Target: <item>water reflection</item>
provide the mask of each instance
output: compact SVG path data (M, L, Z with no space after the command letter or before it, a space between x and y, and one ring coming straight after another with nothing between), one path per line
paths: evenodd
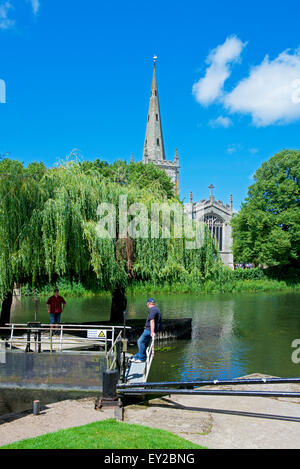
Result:
M165 318L191 317L193 321L192 341L177 341L166 344L172 348L168 351L157 351L148 380L212 379L237 377L246 374L257 372L280 376L300 376L300 365L293 364L291 360L291 342L300 336L299 304L300 294L292 293L260 293L262 294L208 295L155 295L156 300ZM110 313L110 297L92 297L90 298L66 298L67 306L62 317L63 322L82 322L108 320ZM15 322L25 322L34 320L34 301L30 298L23 298L21 303L15 303L11 320ZM147 314L145 299L153 295L150 291L147 295L128 296L128 318L145 318ZM46 308L46 299L40 299L38 307L38 321L48 322L49 318Z
M104 297L66 298L67 306L62 314L62 322L66 323L108 320L110 313L111 300L109 296ZM12 307L11 322L20 323L24 323L37 320L42 323L49 324L49 313L47 312L46 303L48 298L43 297L39 298L36 305L34 297L24 297L19 301L14 302Z

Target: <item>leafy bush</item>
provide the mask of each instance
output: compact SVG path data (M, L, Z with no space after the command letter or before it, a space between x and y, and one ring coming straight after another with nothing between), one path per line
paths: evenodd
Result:
M233 271L232 274L234 280L254 280L263 279L265 278L265 274L263 270L261 268L257 267L256 268L246 269L239 268Z

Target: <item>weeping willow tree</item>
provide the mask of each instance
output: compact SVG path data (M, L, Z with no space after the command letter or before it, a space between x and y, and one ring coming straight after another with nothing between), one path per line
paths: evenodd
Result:
M31 277L31 268L32 262L27 260L32 253L34 261L38 262L39 252L36 250L35 241L38 237L37 231L39 226L35 224L34 220L39 212L46 196L41 190L40 181L46 169L42 164L32 164L25 170L22 164L16 161L6 159L0 162L0 302L2 299L1 324L9 321L12 298L13 281L22 281L27 278Z
M205 226L202 245L188 250L186 236L176 238L172 227L168 237L151 238L150 225L145 227L140 220L137 230L146 230L147 236L141 237L120 233L123 214L120 202L125 196L128 207L142 203L150 213L152 203L182 206L178 199L174 198L170 181L162 170L153 167L134 163L127 165L123 162L118 165L84 164L75 160L64 163L57 168L47 169L41 164L33 164L26 168L19 162L5 160L0 163L0 298L2 302L1 323L8 322L14 282L29 282L35 287L46 281L53 282L62 277L83 280L96 277L99 289L110 291L112 295L111 320L118 321L126 305L126 288L133 282L170 283L184 280L188 275L197 280L209 278L221 269L221 262L214 242ZM114 208L115 218L115 235L108 237L99 236L99 206L104 203ZM132 212L128 221L135 221Z

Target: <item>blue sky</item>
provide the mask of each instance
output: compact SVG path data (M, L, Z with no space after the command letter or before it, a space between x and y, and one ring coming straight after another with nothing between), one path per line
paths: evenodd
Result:
M166 156L172 160L177 146L180 159L180 195L187 200L192 189L195 201L209 196L208 184L215 184L215 197L227 203L232 192L236 210L245 197L253 174L262 162L284 148L299 148L300 124L300 7L296 1L275 2L201 1L120 1L102 2L98 0L0 0L0 78L6 85L5 103L0 103L0 153L10 152L10 158L16 158L27 164L32 161L43 161L48 167L63 159L75 148L87 159L101 158L111 162L120 158L129 161L132 151L136 161L141 161L152 75L152 56L158 54L157 74Z

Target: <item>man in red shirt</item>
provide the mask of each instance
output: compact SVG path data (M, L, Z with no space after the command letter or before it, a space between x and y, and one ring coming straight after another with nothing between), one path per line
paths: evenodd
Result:
M47 308L48 312L50 315L50 324L52 325L56 325L60 323L60 318L61 314L64 310L66 303L63 297L59 296L59 290L56 288L54 291L54 295L49 298L47 302Z

